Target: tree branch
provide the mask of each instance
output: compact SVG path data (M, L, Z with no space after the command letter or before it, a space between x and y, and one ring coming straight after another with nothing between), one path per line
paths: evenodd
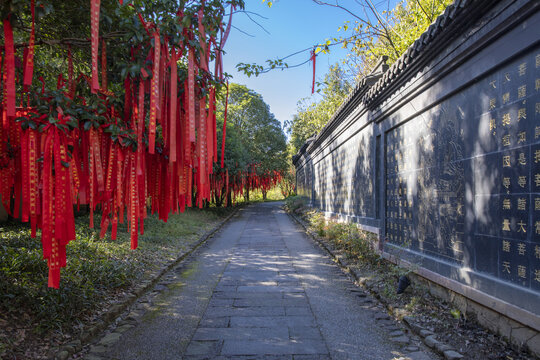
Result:
M428 14L424 8L419 0L417 0L415 1L427 18L428 18L431 24L432 21L432 14L431 16L429 15Z
M256 13L254 13L246 11L240 11L243 13L254 23L258 26L265 32L270 35L270 33L267 29L254 19L252 18L250 14L258 15L259 16L264 19L268 19L263 16Z
M234 25L231 25L231 27L250 37L255 37L254 35L250 34L245 31L242 30Z

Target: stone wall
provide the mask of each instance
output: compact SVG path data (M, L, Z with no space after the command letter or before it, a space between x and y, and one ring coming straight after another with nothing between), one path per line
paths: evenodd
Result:
M297 169L297 187L302 195L309 196L312 204L330 216L357 223L365 229L379 234L382 253L396 255L419 266L428 279L537 333L540 329L540 151L540 6L538 1L478 1L456 1L390 69L381 68L359 83L325 128L305 145L293 160ZM540 354L540 336L536 340Z

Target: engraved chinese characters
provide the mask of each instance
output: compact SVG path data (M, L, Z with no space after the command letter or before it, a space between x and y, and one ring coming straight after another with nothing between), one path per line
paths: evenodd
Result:
M444 100L436 106L386 133L386 238L393 244L408 247L412 250L459 264L526 288L540 289L540 51L536 49L497 69L469 87Z

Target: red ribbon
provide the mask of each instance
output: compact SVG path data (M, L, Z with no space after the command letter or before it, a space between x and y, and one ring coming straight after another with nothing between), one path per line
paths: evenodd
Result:
M176 136L177 128L176 130L177 120L177 83L178 79L177 72L177 57L176 50L172 47L171 60L171 66L170 89L170 111L170 133L169 138L170 146L169 159L170 163L177 162L176 143Z
M68 96L73 99L73 98L75 94L75 83L73 77L73 59L70 47L68 47L68 87L69 93L68 91Z
M37 131L28 128L29 133L28 136L28 155L29 177L29 207L31 226L31 236L35 237L36 233L38 210L38 195L39 197L38 188L38 175L37 156L38 142Z
M154 42L147 59L153 61L153 76L148 85L141 79L137 88L133 78L127 78L125 84L124 119L129 131L135 131L137 138L137 152L123 146L121 141L113 141L104 131L108 124L85 131L82 123L78 129L68 130L62 127L70 120L58 107L58 124L50 124L41 132L30 129L23 130L11 119L16 116L27 116L29 109L16 110L16 88L15 49L10 19L4 20L5 51L0 56L0 63L5 63L2 78L2 121L0 125L0 192L9 212L15 214L22 209L22 220L31 222L33 237L38 226L42 228L43 253L49 267L49 286L59 287L61 268L66 265L65 252L67 243L75 237L73 213L73 204L90 203L92 227L94 210L100 206L102 212L100 236L104 236L112 221L112 239L116 238L118 224L126 214L133 249L137 247L139 234L143 234L146 215L146 198L151 197L153 211L158 211L160 219L167 221L170 212L183 211L186 205L192 206L192 196L196 194L196 204L201 207L209 200L222 197L224 191L243 191L239 186L268 188L270 181L269 175L258 177L253 166L248 173L234 176L234 180L229 184L228 171L212 174L214 162L217 158L217 139L215 117L215 89L209 85L207 70L211 50L216 52L216 77L221 70L221 54L213 35L206 39L215 29L204 28L204 3L198 14L198 28L187 29L185 34L192 41L199 35L200 53L186 43L178 46L188 46L188 75L184 85L183 99L178 97L178 81L177 62L182 53L172 47L169 59L168 38L161 39L156 26L146 24L139 13L137 14ZM91 0L91 78L82 75L94 93L99 92L102 100L107 93L107 57L105 40L99 40L100 0ZM18 84L26 88L32 84L35 42L35 0L31 0L32 26L29 44L24 57L24 77ZM149 153L154 153L156 145L156 126L161 125L163 137L163 151L152 155L145 153L144 138L144 91L150 91ZM73 76L73 56L68 48L66 93L71 99L75 97L76 81ZM112 104L107 104L107 111L96 111L111 123L117 123L117 114ZM222 141L222 168L224 160L229 89L228 88ZM63 75L59 75L57 84L60 89L66 85ZM225 43L231 26L230 21L220 45ZM141 51L132 48L132 61L136 62L135 55ZM47 119L34 120L38 125L47 124ZM7 154L7 143L15 155ZM204 75L204 79L197 80L198 73ZM42 78L42 94L46 83ZM85 106L84 97L79 97ZM148 76L144 68L141 73ZM117 135L122 140L125 135Z
M312 94L314 93L315 83L316 62L316 54L314 50L311 51L311 57L310 59L313 63L313 69L312 86Z
M154 47L153 70L151 84L150 105L150 109L148 150L151 155L155 153L156 120L157 116L157 112L160 111L159 106L159 91L160 51L160 38L158 32L154 32Z
M91 47L92 69L92 78L91 89L94 94L100 88L99 84L98 71L98 58L99 36L100 5L100 0L91 0Z
M224 153L225 149L226 131L227 116L228 110L229 85L227 81L227 88L225 104L224 115L224 120L222 134L221 155L221 168L225 167L224 166Z
M131 238L131 249L136 249L138 245L138 209L136 176L135 153L130 153L129 158L130 162L129 169L129 190L130 200L129 198L130 207L129 209L130 217L129 221Z
M143 133L144 129L144 93L145 89L144 84L144 80L141 79L139 83L138 104L138 109L137 113L138 117L137 122L137 152L138 156L137 167L137 174L142 174L142 163L144 155Z
M194 49L190 46L188 54L188 80L187 84L188 102L188 111L189 133L189 138L190 142L195 143L195 71L194 67L195 67Z
M23 85L27 86L31 86L32 82L34 63L34 54L35 32L35 0L31 0L31 16L32 20L31 27L31 31L29 41L28 52L26 57L26 61L24 70L24 74Z

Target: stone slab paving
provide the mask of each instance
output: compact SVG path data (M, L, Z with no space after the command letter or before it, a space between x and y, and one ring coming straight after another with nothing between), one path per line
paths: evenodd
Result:
M419 351L404 332L396 332L400 328L378 323L387 320L369 297L354 287L352 283L320 249L316 247L279 207L280 203L265 203L251 206L243 210L183 268L177 270L178 275L156 299L136 326L123 331L119 340L88 355L105 359L400 359L437 359L435 355L427 351ZM405 347L416 351L406 351Z

